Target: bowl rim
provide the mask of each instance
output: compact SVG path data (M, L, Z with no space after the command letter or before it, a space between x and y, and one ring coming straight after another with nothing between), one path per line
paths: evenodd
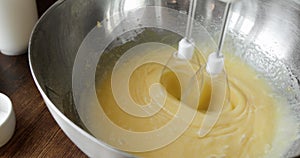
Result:
M32 52L31 53L33 40L35 36L35 34L39 31L37 31L42 22L47 19L48 15L56 8L63 3L67 1L72 1L70 0L58 0L52 5L43 13L34 26L30 36L28 47L28 56L30 71L31 73L36 86L45 102L48 109L50 112L50 108L60 117L67 123L85 137L99 145L110 151L116 153L121 155L119 156L130 157L135 157L135 156L128 153L120 150L112 146L93 136L81 128L73 122L60 111L50 99L46 94L42 88L37 78L33 67L31 58ZM73 141L65 132L60 126L53 116L52 114L51 114L54 119L57 123L58 125L72 142L74 144L85 154L87 155L86 151L84 151L75 143Z

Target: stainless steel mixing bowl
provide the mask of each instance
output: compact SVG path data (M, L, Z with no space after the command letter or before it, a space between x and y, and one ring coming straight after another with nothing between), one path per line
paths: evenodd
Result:
M70 139L84 152L89 156L94 157L133 157L116 149L93 137L84 126L79 117L74 104L72 92L72 70L76 54L84 38L95 26L97 22L114 15L134 9L147 6L159 6L171 8L177 10L184 15L188 10L188 0L58 0L41 18L37 24L32 34L29 51L29 55L31 70L36 84L46 103L48 108L56 121ZM294 80L288 83L295 91L299 90L300 62L300 0L287 0L283 1L273 0L241 0L232 6L233 8L229 29L231 33L232 40L226 44L225 48L234 47L248 52L247 58L251 60L256 51L267 55L275 63L280 63ZM217 0L199 0L197 5L196 20L204 26L211 35L217 39L217 34L220 30L221 20L225 4ZM292 157L300 154L300 140L297 140L286 156ZM296 113L300 113L300 108L298 95L294 95L293 98L296 102L292 110ZM268 72L266 63L259 68ZM122 17L126 14L118 14ZM253 61L260 62L254 58ZM300 120L298 115L297 119Z

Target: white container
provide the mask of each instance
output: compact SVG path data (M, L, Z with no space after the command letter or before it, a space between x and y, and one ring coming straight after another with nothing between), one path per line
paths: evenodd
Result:
M1 93L0 94L0 147L1 147L7 143L13 135L15 129L16 121L14 112L11 100L5 95Z
M36 4L35 0L0 0L0 50L3 54L13 56L22 54L27 52L28 43L30 36L32 30L38 18Z

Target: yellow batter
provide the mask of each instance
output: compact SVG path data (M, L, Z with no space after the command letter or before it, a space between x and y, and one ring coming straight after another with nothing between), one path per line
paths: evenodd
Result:
M182 158L184 157L193 158L216 158L231 157L252 158L263 157L271 150L277 127L278 112L277 111L276 101L271 96L272 92L266 81L257 77L257 73L237 57L226 55L225 65L228 77L230 93L230 103L225 105L218 121L209 134L204 137L199 137L197 134L206 112L210 99L210 86L209 81L205 83L203 96L201 98L198 110L194 119L186 131L175 141L165 147L146 152L135 152L132 154L143 157ZM174 74L170 73L163 79L161 77L162 69L165 67L156 63L148 63L139 67L132 73L129 83L129 92L133 100L141 105L145 105L150 102L149 86L155 83L160 83L164 85L168 93L167 99L163 109L156 114L150 117L139 118L130 115L123 111L117 104L112 94L111 81L111 74L103 76L103 80L97 84L98 98L100 103L105 113L109 119L117 125L129 131L144 132L154 130L163 126L171 120L178 109L181 93L179 81ZM135 62L139 58L133 58L128 64ZM127 66L123 66L125 71Z

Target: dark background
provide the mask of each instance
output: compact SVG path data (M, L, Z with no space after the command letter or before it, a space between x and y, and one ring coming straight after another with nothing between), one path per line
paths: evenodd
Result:
M36 0L38 11L40 17L51 5L57 1L58 0Z

